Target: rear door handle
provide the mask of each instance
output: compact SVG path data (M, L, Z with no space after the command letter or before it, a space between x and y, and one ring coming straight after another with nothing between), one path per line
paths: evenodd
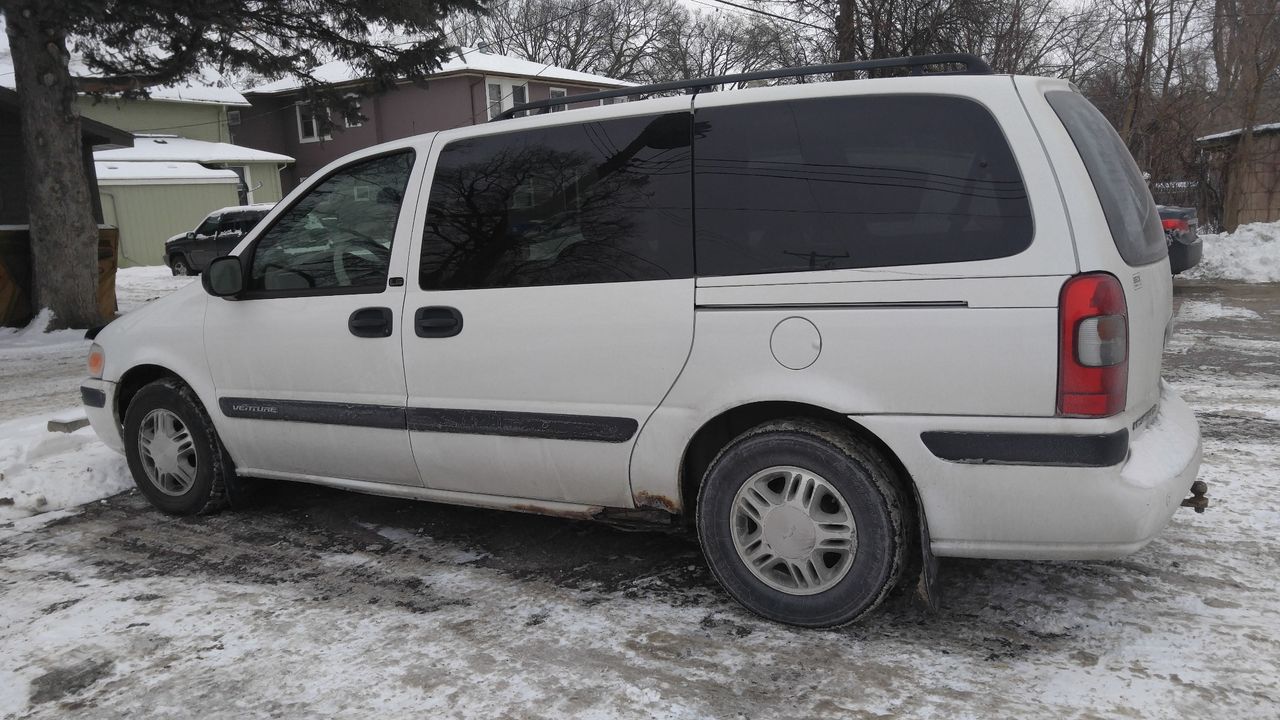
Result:
M415 331L418 337L427 338L440 338L456 336L461 332L463 325L463 319L461 313L455 308L444 306L430 306L419 308L415 314Z
M368 307L355 310L349 318L348 326L351 333L356 337L371 338L389 337L392 333L392 323L393 315L390 308L382 307Z

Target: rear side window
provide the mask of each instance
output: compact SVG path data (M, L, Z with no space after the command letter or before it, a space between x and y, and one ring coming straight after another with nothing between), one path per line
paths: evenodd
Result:
M1125 262L1133 267L1158 261L1167 254L1167 246L1157 209L1144 179L1126 146L1106 118L1084 97L1072 91L1050 91L1045 96L1067 130L1088 172L1106 218L1114 243Z
M1000 258L1024 251L1033 239L1033 224L1026 191L1013 155L995 120L984 107L968 99L940 96L897 95L827 98L702 109L697 112L695 128L696 249L698 275L730 275L942 263Z
M692 276L689 155L690 115L680 113L585 123L460 140L447 145L440 154L431 186L420 267L419 285L426 290L490 288L655 280Z

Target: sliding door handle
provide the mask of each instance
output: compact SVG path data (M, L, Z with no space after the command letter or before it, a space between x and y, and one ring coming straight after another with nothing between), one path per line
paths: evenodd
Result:
M420 307L415 314L415 331L418 337L427 338L440 338L456 336L461 332L463 325L463 319L461 313L455 308L443 306Z

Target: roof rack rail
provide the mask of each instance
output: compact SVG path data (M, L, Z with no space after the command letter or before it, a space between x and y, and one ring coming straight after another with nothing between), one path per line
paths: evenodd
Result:
M715 85L745 82L767 79L895 68L909 68L912 76L925 75L924 68L928 66L961 66L965 69L926 73L930 75L984 75L993 73L990 67L981 57L968 53L950 53L846 62L778 69L666 82L640 86L632 86L519 104L503 112L492 121L509 119L519 114L537 110L541 115L554 106L679 90L698 90Z

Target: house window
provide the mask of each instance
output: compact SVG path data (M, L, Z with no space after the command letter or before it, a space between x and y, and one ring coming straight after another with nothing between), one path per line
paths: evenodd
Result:
M227 110L227 122L228 126L239 126L241 118L239 110Z
M615 104L620 104L626 102L627 98L625 96L619 97L605 98L600 101L601 105L604 106Z
M566 98L568 92L563 88L556 88L552 87L549 91L549 95L550 99ZM551 111L554 112L558 112L565 111L568 106L561 104L552 106Z
M312 105L305 103L299 103L295 105L297 118L299 141L303 143L313 142L331 139L328 134L321 134L319 119Z
M524 104L528 102L527 95L527 85L512 85L512 106ZM522 116L527 113L518 113L517 116Z
M361 127L363 122L361 118L362 106L358 96L353 94L346 96L353 102L350 108L344 115L344 126L347 128L354 128Z
M488 103L488 119L492 120L502 113L503 95L501 83L493 82L487 83Z
M488 78L486 82L487 116L491 120L496 118L504 111L510 109L516 105L523 104L528 101L527 86L524 82L510 79L496 78Z

